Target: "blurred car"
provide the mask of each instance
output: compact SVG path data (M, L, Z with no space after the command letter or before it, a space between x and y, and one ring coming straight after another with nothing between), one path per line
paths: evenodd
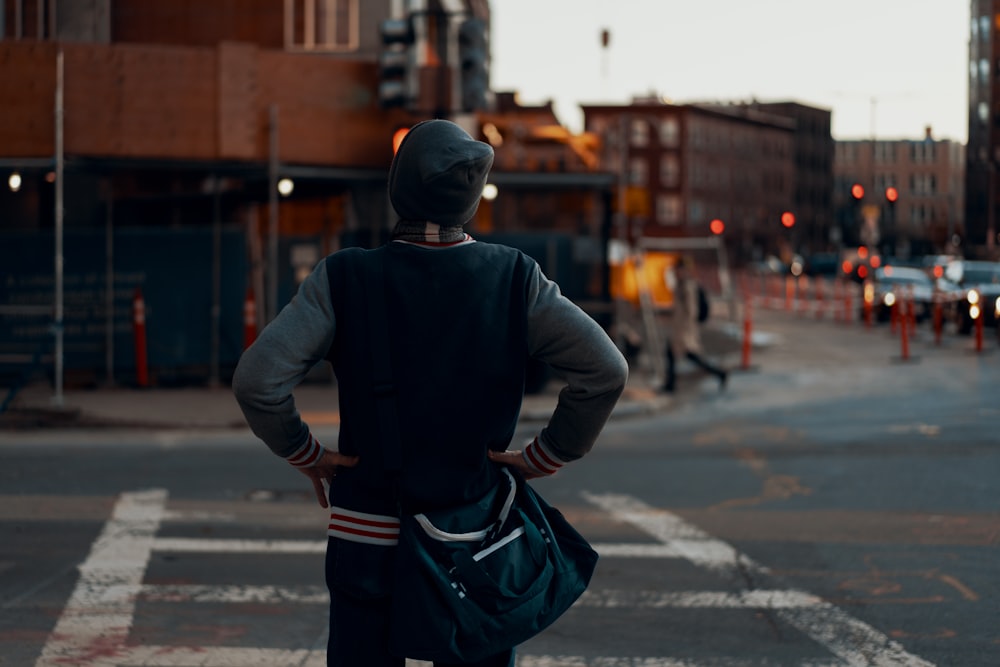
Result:
M902 266L884 266L876 269L867 284L864 294L866 305L871 308L876 320L881 322L888 321L891 317L893 307L903 298L912 298L915 318L919 323L931 316L935 300L946 301L954 297L955 292L954 287L946 282L938 282L933 279L921 268Z
M978 317L982 317L984 326L996 327L998 320L997 310L1000 306L1000 263L996 262L960 260L947 265L945 275L956 282L962 290L963 298L957 313L957 321L958 331L963 334L970 334Z

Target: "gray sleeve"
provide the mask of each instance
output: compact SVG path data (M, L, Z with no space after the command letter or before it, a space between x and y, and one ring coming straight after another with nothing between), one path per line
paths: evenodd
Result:
M622 354L604 330L586 313L562 294L556 284L545 277L537 266L530 285L528 311L528 334L529 354L547 363L567 384L560 391L557 406L539 437L541 443L563 461L574 461L589 452L606 423L626 384L628 367Z
M286 457L295 452L308 438L309 428L301 419L292 395L293 390L326 354L334 338L335 324L325 261L321 261L301 285L296 295L262 331L256 340L242 355L235 371L232 386L237 401L251 430L277 455Z

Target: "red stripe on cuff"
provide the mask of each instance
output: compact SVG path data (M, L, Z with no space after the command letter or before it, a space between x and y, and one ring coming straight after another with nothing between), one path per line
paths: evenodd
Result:
M558 468L553 468L547 465L545 461L538 458L536 454L536 450L537 448L534 442L525 449L524 454L529 464L539 472L545 474L552 474L557 471Z

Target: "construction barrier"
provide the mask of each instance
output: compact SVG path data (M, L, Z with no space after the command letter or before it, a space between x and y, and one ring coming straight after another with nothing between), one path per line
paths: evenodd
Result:
M243 308L243 350L247 349L255 341L257 334L257 311L254 291L252 287L248 287L245 298Z
M135 354L136 382L139 387L149 387L149 376L147 352L146 317L146 308L141 288L136 287L133 299L133 330Z
M743 339L742 344L742 352L741 367L744 371L750 368L750 358L752 342L752 322L751 315L752 307L749 299L745 298L744 303Z

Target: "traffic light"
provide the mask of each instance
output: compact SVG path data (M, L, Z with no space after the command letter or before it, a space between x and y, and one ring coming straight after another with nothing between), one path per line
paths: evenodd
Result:
M379 79L378 96L380 106L384 108L409 106L417 96L414 55L413 51L414 33L411 21L407 19L388 19L382 22L380 28L381 36L384 47L379 56Z
M852 185L850 192L852 198L856 204L861 201L864 197L865 192L863 187L860 183L856 183Z
M710 223L710 231L715 235L721 235L726 227L724 223L721 219L715 218Z
M894 212L895 207L897 203L899 196L897 188L890 186L885 189L885 197L890 213Z
M785 227L790 229L794 226L796 221L795 217L793 213L788 211L784 211L781 216L781 224Z
M465 20L460 24L458 32L461 102L461 110L467 112L485 109L488 105L489 81L489 63L487 23L479 18L473 17Z

